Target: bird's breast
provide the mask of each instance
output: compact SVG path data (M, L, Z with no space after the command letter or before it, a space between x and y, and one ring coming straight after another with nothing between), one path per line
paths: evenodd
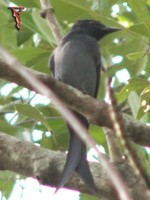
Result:
M85 45L81 42L75 41L77 42L68 42L64 45L57 48L54 59L55 59L55 77L60 80L88 94L93 96L94 94L95 89L96 85L96 77L97 79L96 70L96 63L94 58L92 49L90 49L88 45Z

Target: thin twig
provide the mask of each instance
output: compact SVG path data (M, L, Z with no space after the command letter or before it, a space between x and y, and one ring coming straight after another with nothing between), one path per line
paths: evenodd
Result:
M110 161L114 162L118 161L122 159L121 157L122 157L119 144L118 143L118 139L115 134L114 131L113 131L109 129L105 128L106 137L109 151L110 159Z
M125 133L126 129L125 129L122 116L116 111L117 106L117 102L113 92L110 85L111 83L111 81L109 79L108 88L109 98L111 102L111 105L109 106L110 110L110 118L111 118L114 130L125 152L128 157L130 163L133 168L136 175L144 182L146 187L146 191L150 198L150 180L148 175L145 171L143 166L138 156L131 143L127 137Z

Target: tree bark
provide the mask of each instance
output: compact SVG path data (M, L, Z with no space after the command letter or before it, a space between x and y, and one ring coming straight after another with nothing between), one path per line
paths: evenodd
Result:
M35 71L28 68L23 68L26 70L36 77L43 83L54 91L61 100L65 102L67 106L74 110L78 111L80 113L88 119L90 123L101 126L107 127L112 129L112 123L109 116L109 111L108 107L109 105L105 102L98 100L97 100L90 96L84 94L78 90L59 81L58 81L54 78L46 74ZM122 114L125 130L126 128L126 133L129 138L136 143L145 146L150 146L150 127L147 125L130 117L125 114ZM16 72L10 70L7 64L5 63L0 59L0 78L4 79L8 81L17 83L19 85L27 88L31 90L33 90L33 88L19 76Z
M37 178L41 183L52 186L56 186L61 175L64 167L65 162L66 154L62 152L57 152L50 150L44 149L26 141L21 141L14 137L8 135L4 133L0 132L0 170L9 170L26 176L33 177ZM124 179L125 183L128 187L131 194L135 200L149 200L145 191L144 185L134 174L130 167L125 160L120 159L112 164L118 169L118 170L123 179ZM117 197L107 176L106 173L101 167L99 163L90 162L90 166L94 179L97 189L97 195L103 199L116 200ZM75 172L66 187L68 188L78 190L80 187L80 192L89 193L88 189L81 179L80 179Z

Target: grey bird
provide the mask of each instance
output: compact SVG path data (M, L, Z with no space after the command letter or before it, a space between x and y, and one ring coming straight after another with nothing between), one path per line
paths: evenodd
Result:
M51 56L49 65L56 79L61 81L76 88L81 91L96 98L97 96L100 81L101 65L102 67L100 51L98 41L108 34L119 30L121 29L116 28L110 28L104 25L97 21L93 20L78 20L75 24L70 31L62 40ZM64 169L60 180L57 186L57 190L62 187L68 182L74 171L76 171L83 180L87 185L91 191L91 192L96 193L96 188L86 157L86 146L77 135L72 128L70 124L67 124L70 135L70 139L69 144L68 153ZM89 123L87 119L76 111L72 111L75 115L80 121L87 130L89 126Z

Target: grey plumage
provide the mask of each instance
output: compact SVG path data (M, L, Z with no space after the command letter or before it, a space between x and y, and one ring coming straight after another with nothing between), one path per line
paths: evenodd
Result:
M54 74L55 78L80 90L85 93L90 95L96 98L98 91L100 76L101 63L99 46L98 41L107 34L119 30L117 29L109 28L102 24L96 21L92 20L79 20L73 27L70 32L67 36L63 38L59 45L55 50L51 57L50 66ZM58 184L57 189L64 186L68 181L75 170L87 185L92 192L96 192L96 188L93 179L88 163L86 159L86 147L84 143L80 140L74 131L68 123L68 127L70 134L69 150L66 162L62 176ZM88 129L89 125L87 119L78 113L73 111L76 116L84 126Z

